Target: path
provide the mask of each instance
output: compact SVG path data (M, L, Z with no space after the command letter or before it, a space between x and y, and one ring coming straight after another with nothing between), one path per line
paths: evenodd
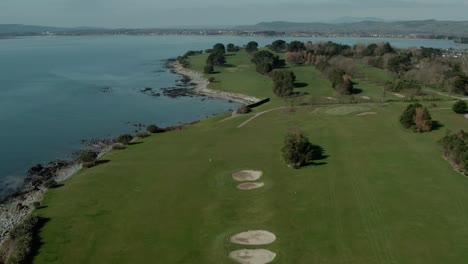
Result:
M268 110L261 112L260 112L256 114L252 117L247 120L238 126L238 128L240 128L246 125L253 120L258 117L269 112L270 112L286 108L286 106L282 106L284 107L280 107Z

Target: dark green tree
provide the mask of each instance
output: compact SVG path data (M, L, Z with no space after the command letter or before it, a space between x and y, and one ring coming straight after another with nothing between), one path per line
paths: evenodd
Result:
M245 48L245 50L249 53L253 53L257 51L258 51L258 46L259 46L257 42L253 41L252 41L248 43L247 44Z
M277 96L282 97L286 97L292 95L294 90L294 83L296 79L296 78L295 74L291 71L282 70L278 71L274 71L273 74L273 91Z
M212 51L212 53L216 53L219 52L223 54L227 53L226 52L226 49L224 45L225 44L219 43L218 43L214 45Z
M401 75L410 70L412 67L411 57L412 57L411 53L404 53L397 55L389 59L387 64L388 70L397 75Z
M147 126L146 130L148 131L146 132L153 133L158 133L160 129L155 125L154 124L152 125Z
M238 52L240 49L240 47L235 45L231 43L226 46L226 51L229 52Z
M223 53L221 52L214 52L210 54L207 59L206 62L207 65L216 66L221 66L225 64L226 63L226 59Z
M284 159L287 164L293 168L297 169L305 165L310 162L323 158L323 150L320 146L314 145L310 143L308 138L298 131L294 133L288 133L285 138L283 147L281 151Z
M89 163L91 162L95 162L98 156L98 154L96 152L92 151L85 151L81 153L79 158L81 162Z
M427 132L432 130L432 118L427 108L423 107L420 103L415 103L407 106L407 107L400 117L400 122L404 127L408 129L412 129L418 132Z
M467 101L459 100L452 106L452 109L455 113L462 114L468 113L468 104L465 102Z
M276 40L270 45L270 49L275 52L281 52L287 49L287 45L286 41L282 40Z
M265 74L270 72L279 65L279 57L268 51L264 50L255 53L252 58L251 61L253 63L257 66L256 68L258 73Z
M290 52L297 52L306 50L305 44L303 42L297 41L293 41L288 45L287 50Z

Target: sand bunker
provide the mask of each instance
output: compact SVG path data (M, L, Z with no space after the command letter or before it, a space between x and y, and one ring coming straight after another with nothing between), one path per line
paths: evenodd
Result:
M271 262L275 259L276 255L276 253L263 249L250 250L246 249L244 249L240 250L234 251L229 254L229 257L235 261L242 264L265 264Z
M249 182L247 183L242 183L237 186L238 189L243 190L250 190L260 188L264 186L264 184L263 182L257 183Z
M232 175L232 176L234 180L242 182L243 181L255 181L261 178L262 174L264 174L260 171L246 170L242 171L240 171L233 174Z
M365 112L357 114L357 116L373 115L378 114L375 112Z
M404 95L398 93L394 93L394 95L400 98L405 98L405 95Z
M240 233L231 237L230 240L231 243L245 245L267 245L272 243L276 240L276 236L272 233L267 231L260 230L257 230L253 231L249 231Z
M370 100L371 98L367 96L364 96L360 97L366 100Z
M466 118L468 119L468 114L466 114L465 117Z

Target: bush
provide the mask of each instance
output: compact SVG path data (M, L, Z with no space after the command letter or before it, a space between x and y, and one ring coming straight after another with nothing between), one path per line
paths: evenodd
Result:
M120 143L117 143L113 145L112 148L114 150L122 150L126 149L126 146Z
M44 221L40 216L34 215L29 216L19 224L13 228L10 234L9 241L10 239L10 245L13 245L12 249L8 252L7 251L8 264L16 264L29 263L32 257L33 251L34 242L37 238L38 232L41 226Z
M55 180L51 179L47 181L46 181L44 185L46 188L50 189L54 188L58 186L58 184Z
M213 73L214 69L212 65L205 65L204 69L204 73L206 74L210 74Z
M466 101L458 100L452 107L452 109L455 113L462 114L468 113L468 103L467 105Z
M284 145L282 149L282 153L283 157L287 164L293 168L297 169L305 165L309 162L319 159L323 158L323 150L320 146L314 145L310 143L308 138L301 133L297 132L295 133L288 133L285 138Z
M236 112L239 114L246 114L251 112L251 108L250 107L246 105L243 105L239 108L238 108Z
M147 132L151 133L155 133L159 132L159 128L155 125L149 125L149 127L148 125L146 129L147 131Z
M141 139L146 138L150 136L150 134L146 132L138 132L137 134L136 132L136 137Z
M416 132L428 132L432 130L432 126L433 124L431 116L427 108L423 107L420 103L415 103L407 106L407 107L400 117L400 122L404 127L408 129L412 129Z
M34 203L32 204L35 209L38 209L41 205L41 203L37 201L34 201L36 202L32 202Z
M209 79L208 77L208 81L211 83L215 81L215 78L214 77L210 77Z
M449 160L456 169L468 175L468 133L462 130L458 133L454 134L448 133L440 142L443 148L443 154L446 159Z
M129 134L122 134L124 135L120 135L116 140L117 143L121 143L122 144L127 145L133 140L133 136Z
M79 159L81 162L86 163L93 162L97 159L98 155L96 152L92 151L86 151L82 153L81 152Z

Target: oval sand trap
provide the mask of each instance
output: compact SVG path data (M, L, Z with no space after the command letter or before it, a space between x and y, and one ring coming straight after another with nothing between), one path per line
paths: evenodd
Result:
M231 243L245 245L267 245L272 243L276 240L276 236L272 233L267 231L259 230L252 230L254 231L249 231L240 233L231 237L230 240Z
M246 249L244 249L240 250L234 251L229 254L229 257L235 261L242 264L264 264L272 262L275 258L276 257L276 253L263 249L250 250Z
M244 170L242 171L237 172L233 174L232 175L233 179L237 181L254 181L259 180L263 173L260 171L248 170Z
M243 190L250 190L260 188L264 186L264 183L262 182L258 183L248 182L246 183L242 183L237 186L238 189Z

